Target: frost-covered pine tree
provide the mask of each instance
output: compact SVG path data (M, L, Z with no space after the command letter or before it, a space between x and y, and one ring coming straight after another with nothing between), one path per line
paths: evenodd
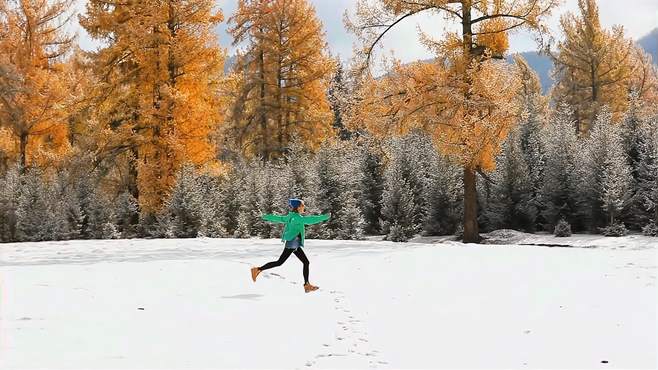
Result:
M52 237L57 240L77 239L82 237L82 227L86 220L86 216L82 208L76 180L69 170L64 170L57 173L52 181L48 181L49 185L47 191L51 193L53 197L49 202L50 209L53 216L59 219L58 224L58 228L60 235Z
M530 186L529 190L527 206L529 207L528 212L535 215L535 223L532 227L533 230L538 224L545 222L541 218L541 189L543 185L544 178L545 156L544 149L542 145L542 129L544 126L540 103L540 97L535 94L525 99L524 105L524 111L522 115L523 118L519 124L519 132L520 148L523 154L527 170L527 178Z
M340 59L336 58L336 69L330 81L327 92L328 98L333 114L333 126L341 140L349 140L352 136L352 132L345 127L344 116L345 102L349 94L349 89L345 77L344 68Z
M586 175L583 187L588 196L589 206L589 222L592 230L605 225L613 225L622 209L626 206L631 194L631 186L632 182L630 166L627 161L621 131L617 125L612 124L610 111L604 107L597 117L586 141Z
M651 216L645 209L643 195L639 192L640 173L640 169L643 165L641 155L641 147L646 139L646 126L650 124L643 117L643 103L637 91L633 90L629 95L629 102L628 107L621 125L621 133L624 150L628 165L630 166L632 176L630 180L630 197L628 201L628 205L624 208L622 217L627 225L632 229L639 230L647 223Z
M519 129L513 129L503 144L501 152L497 158L496 169L492 174L493 182L487 210L489 220L494 228L510 228L530 232L534 230L535 219L537 210L531 202L533 194L532 184L529 168L526 162L526 157L521 148L521 138Z
M646 122L642 130L642 138L639 148L638 185L636 194L642 201L644 211L648 214L650 219L646 220L646 224L652 223L658 226L658 116Z
M282 193L285 186L282 183L283 178L279 175L283 172L280 164L272 162L266 164L260 177L260 182L259 186L260 190L259 198L260 206L260 211L264 214L280 214L285 212L284 208L282 207L285 203ZM281 231L281 225L267 222L263 222L258 231L260 237L267 238L275 238L279 236Z
M423 227L423 232L427 235L451 235L455 233L463 218L462 208L463 202L463 182L462 180L463 172L460 167L450 162L448 158L437 154L430 168L428 196L428 211L427 218Z
M420 232L427 221L429 210L430 189L432 188L432 167L436 161L436 154L431 139L426 135L415 131L406 136L392 139L387 143L388 166L385 171L385 177L384 193L382 197L382 210L384 233L389 235L390 227L395 221L399 223L398 229L409 235ZM390 201L397 202L401 192L396 189L403 182L407 188L404 192L411 192L410 203L404 207L410 207L410 212L402 212L397 215L405 214L412 218L409 220L400 220L386 219L392 215L391 210L397 210L399 206L385 203ZM407 224L411 225L411 230L407 230ZM393 184L395 180L400 184Z
M314 187L312 176L314 171L313 164L313 159L301 142L293 140L289 145L288 151L285 157L285 164L283 170L285 181L285 189L284 194L286 198L297 198L304 199L307 206L313 204L312 200Z
M21 186L18 199L18 206L16 212L17 220L16 229L17 239L21 241L33 241L60 240L66 237L68 231L66 215L62 213L62 208L56 192L51 190L54 188L51 183L46 183L45 178L41 170L37 168L28 168L21 178Z
M384 168L381 154L372 140L367 140L363 145L359 171L361 174L361 183L359 184L360 196L358 204L364 220L364 232L368 234L377 234L381 232L381 201L384 184Z
M260 163L254 160L242 168L236 169L239 171L244 171L243 180L238 192L237 197L239 203L239 207L237 221L237 229L235 233L235 237L242 238L247 238L259 235L263 227L264 222L260 217L262 213L260 207L261 206L260 197L263 171Z
M222 224L223 206L221 202L221 183L219 178L206 174L200 174L197 179L201 194L201 226L198 235L201 237L210 237L214 238L225 237L227 233Z
M339 157L339 167L338 165L343 200L342 207L338 215L341 225L341 233L337 236L341 239L362 239L364 232L364 219L361 209L358 205L359 200L364 198L361 185L364 183L364 174L361 170L361 161L363 161L363 148L359 146L356 141L344 141L338 143Z
M630 195L630 169L622 155L613 155L623 153L621 146L614 148L610 148L613 154L605 160L602 182L602 206L608 217L608 223L611 226L617 223L616 217L623 209Z
M343 225L341 218L343 205L345 201L345 185L341 180L339 165L344 164L340 160L341 153L335 145L326 144L321 147L316 156L317 190L315 197L316 205L321 213L326 214L331 214L331 218L326 222L319 225L320 232L320 237L326 239L335 239L340 237Z
M20 175L18 166L10 166L0 179L0 242L14 242L17 238L16 231L18 202L20 193Z
M241 191L241 186L245 178L245 172L238 170L245 164L242 162L237 162L219 181L217 198L218 200L217 205L219 213L219 223L226 236L233 237L237 231L238 227L238 217L240 210L240 202L239 195Z
M583 229L582 216L580 209L583 202L583 196L580 190L582 181L581 160L577 151L579 144L569 108L561 105L551 118L543 131L543 145L545 153L544 181L541 191L543 206L542 215L548 224L543 228L552 231L559 220L564 218L576 230Z
M385 176L384 191L382 197L382 213L383 219L382 230L388 240L397 241L406 241L417 233L418 229L414 221L414 217L417 212L417 208L412 188L408 183L404 175L406 162L392 158L385 171Z
M81 238L90 239L101 239L105 237L108 229L107 223L113 223L113 217L109 202L101 192L99 188L96 175L92 173L83 173L74 176L73 181L74 185L72 189L75 193L81 216L79 234Z
M175 184L167 201L166 201L162 216L166 221L169 229L172 236L178 238L192 238L197 237L202 227L203 221L203 204L202 191L194 168L190 165L185 165L179 170Z
M134 220L139 219L139 215L138 202L129 191L125 191L118 194L112 203L113 205L114 222L116 226L116 230L122 238L132 238L136 236L137 232Z

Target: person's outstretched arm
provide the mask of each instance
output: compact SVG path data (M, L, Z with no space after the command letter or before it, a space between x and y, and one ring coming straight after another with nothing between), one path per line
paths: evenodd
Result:
M287 221L287 216L283 216L271 214L264 214L266 215L262 215L261 218L266 221L277 223L286 223Z
M304 225L310 225L315 224L326 221L330 218L330 215L326 214L323 214L319 215L304 216L302 217Z

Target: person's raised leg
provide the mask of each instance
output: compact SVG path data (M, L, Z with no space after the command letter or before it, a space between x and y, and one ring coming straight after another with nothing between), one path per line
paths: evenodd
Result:
M305 282L304 285L305 292L313 291L318 289L318 287L313 285L309 283L309 267L310 263L304 252L301 246L294 251L295 254L300 260L303 264L303 273Z
M261 271L273 268L273 267L277 267L283 264L288 258L292 254L293 250L288 248L284 248L283 252L277 261L268 262L264 265L260 267L254 267L251 269L253 282L255 282L256 278Z
M309 268L310 262L303 251L304 250L300 247L293 252L303 264L303 271L304 283L307 284L309 283Z

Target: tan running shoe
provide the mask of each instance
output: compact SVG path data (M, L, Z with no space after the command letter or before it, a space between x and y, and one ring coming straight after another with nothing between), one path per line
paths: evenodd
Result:
M251 273L252 279L255 283L257 277L261 271L258 267L254 267L252 268L251 269Z
M320 288L309 283L308 283L304 285L305 294L306 293L317 290Z

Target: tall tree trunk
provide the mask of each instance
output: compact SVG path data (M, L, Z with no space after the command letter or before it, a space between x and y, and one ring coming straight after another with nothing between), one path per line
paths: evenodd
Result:
M478 243L480 240L477 218L477 201L476 178L476 172L472 169L464 168L464 225L463 242L468 243Z
M25 172L27 162L26 157L26 149L28 142L28 134L26 133L21 133L20 136L19 141L20 139L19 146L19 154L20 172L23 173Z
M477 219L477 201L476 178L475 170L468 167L464 167L464 225L463 223L464 232L463 241L469 243L476 243L480 241ZM475 59L473 52L473 44L471 8L471 1L462 1L462 27L463 49L469 63L472 63ZM466 101L468 101L472 84L471 76L466 72L464 78L468 87L464 92L466 96ZM466 114L470 114L468 107L466 107Z
M138 212L133 213L130 223L132 225L137 225L139 222L139 203L140 205L139 198L140 197L138 183L138 166L139 154L138 149L135 144L131 149L132 157L129 161L128 166L128 189L130 193L136 201L138 208Z
M265 98L266 94L265 89L265 57L264 52L261 48L259 55L259 66L260 88L260 103L258 108L259 110L259 122L261 127L262 143L261 154L263 158L262 159L266 161L270 159L270 153L268 136L269 134L267 131L267 119L265 111Z

